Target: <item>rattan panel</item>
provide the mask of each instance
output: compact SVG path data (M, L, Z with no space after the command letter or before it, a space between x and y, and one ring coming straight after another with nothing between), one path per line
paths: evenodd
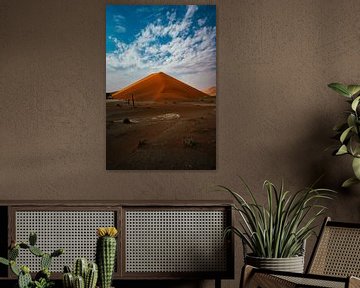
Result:
M141 210L137 211L126 211L125 216L126 225L125 230L125 249L126 253L125 268L125 272L143 272L147 273L162 272L221 272L226 271L226 251L223 239L223 233L226 223L225 215L224 211L214 211L164 210Z
M335 276L353 276L360 277L360 229L341 227L330 227L325 227L322 239L312 266L310 270L310 273Z
M104 226L115 226L115 211L16 211L16 240L27 242L30 231L35 231L38 236L38 242L37 246L45 252L51 253L56 249L61 248L65 248L65 253L53 261L50 271L54 272L62 272L64 265L71 265L77 257L85 257L90 260L95 260L96 236L96 228ZM39 265L40 259L27 251L21 251L18 258L18 262L28 265L32 271L38 271L40 267Z
M294 287L320 287L325 288L323 287L330 288L344 288L346 287L345 282L345 278L343 282L327 280L322 279L310 278L306 278L291 276L282 276L276 275L276 277L286 280L297 285Z

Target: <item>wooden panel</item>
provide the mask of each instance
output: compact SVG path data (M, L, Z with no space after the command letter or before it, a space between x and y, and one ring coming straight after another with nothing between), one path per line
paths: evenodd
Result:
M221 271L199 271L180 273L175 271L164 273L125 273L125 262L126 256L125 211L146 211L150 210L159 211L217 211L223 213L225 220L224 227L232 224L232 219L233 213L230 205L221 201L186 201L182 202L158 201L128 201L120 202L98 201L75 202L58 201L54 202L38 201L11 201L5 204L0 202L5 207L2 211L7 217L0 217L9 228L8 233L3 236L0 247L4 252L6 257L8 244L16 238L16 212L24 211L31 212L36 212L40 211L44 212L81 211L112 211L116 212L115 223L119 230L117 259L116 260L117 265L114 279L194 279L206 279L233 278L234 273L233 242L233 237L229 238L226 243L226 256L226 268ZM15 278L6 268L3 272L3 278ZM53 273L53 278L58 279L61 277L61 273ZM50 240L51 234L45 236ZM57 230L59 228L56 222ZM61 227L62 230L67 227ZM39 234L39 238L43 237Z
M125 225L122 225L122 241L121 262L122 278L129 279L161 279L184 278L233 278L233 242L231 237L223 244L223 229L231 224L231 207L205 206L181 207L158 206L140 207L124 207L121 215ZM135 221L129 222L129 213L135 213ZM216 251L216 249L223 249L223 251ZM134 226L129 229L129 224ZM220 253L216 258L215 253ZM135 242L129 244L129 240ZM132 235L131 238L127 233Z

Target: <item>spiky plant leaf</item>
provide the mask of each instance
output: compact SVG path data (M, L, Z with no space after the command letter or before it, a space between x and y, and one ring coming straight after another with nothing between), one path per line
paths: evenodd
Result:
M313 223L324 212L324 206L315 203L322 199L329 199L331 194L335 191L324 189L315 189L311 187L300 190L295 193L291 193L284 190L283 183L279 189L269 181L265 181L264 186L267 196L267 200L266 207L253 202L248 202L239 194L223 186L219 186L224 190L230 193L235 199L237 203L234 208L241 216L240 228L234 227L230 227L224 232L229 233L231 232L242 239L244 244L248 246L255 256L262 257L289 257L301 254L304 241L313 233L314 227ZM247 193L254 195L248 187L246 189ZM309 218L310 212L312 216Z

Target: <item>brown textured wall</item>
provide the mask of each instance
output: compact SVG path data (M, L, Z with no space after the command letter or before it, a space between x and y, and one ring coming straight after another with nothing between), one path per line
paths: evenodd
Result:
M301 1L279 0L222 0L217 2L218 34L218 126L217 171L182 172L178 171L105 171L105 1L0 0L0 198L4 200L13 199L149 199L182 200L221 199L227 196L205 189L209 184L219 183L235 187L239 186L237 175L243 176L256 191L257 196L264 198L261 186L264 179L270 179L278 183L284 179L288 187L294 189L309 184L321 174L326 173L321 185L337 189L342 181L351 171L349 159L332 157L324 149L331 143L332 125L339 121L346 106L341 98L326 88L327 83L338 81L360 83L360 22L355 20L360 13L360 1L305 0ZM360 222L359 186L346 191L342 191L328 213L335 219ZM213 4L214 1L197 0L189 1L146 1L118 0L110 3L176 4ZM236 281L226 281L224 287L237 287L238 275ZM206 283L201 287L211 287L212 283ZM240 269L240 259L236 268Z

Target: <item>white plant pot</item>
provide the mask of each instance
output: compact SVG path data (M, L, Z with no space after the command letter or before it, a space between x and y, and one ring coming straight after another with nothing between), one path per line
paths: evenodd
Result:
M271 258L255 257L250 255L246 255L245 259L245 263L252 266L259 268L272 270L277 271L295 272L299 273L303 273L304 271L304 256L298 256L286 258Z

